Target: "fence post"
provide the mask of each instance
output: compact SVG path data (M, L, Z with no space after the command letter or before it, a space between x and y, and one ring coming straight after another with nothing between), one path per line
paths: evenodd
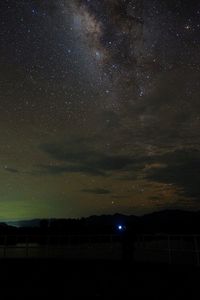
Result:
M113 237L111 233L110 238L110 247L112 250L113 246Z
M6 257L6 253L7 241L7 236L5 234L4 239L4 257Z
M168 235L168 254L169 264L172 264L172 253L170 252L172 252L171 248L171 244L170 235Z
M28 252L29 248L28 250L29 245L28 240L28 236L26 236L26 257L28 257L29 251Z
M46 257L50 256L49 255L49 249L50 239L49 235L47 235L46 242L45 256Z
M146 248L145 240L145 236L143 234L142 239L142 247L145 248Z
M184 249L184 241L183 236L180 236L181 247L181 251L185 250Z
M197 236L194 236L194 241L195 249L197 260L197 266L200 266L200 255L198 245Z
M68 235L67 242L67 246L70 247L71 245L71 235Z

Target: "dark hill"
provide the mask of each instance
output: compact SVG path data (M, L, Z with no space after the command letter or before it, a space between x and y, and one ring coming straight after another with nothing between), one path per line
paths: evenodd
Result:
M129 216L121 214L94 216L78 219L53 219L45 220L38 219L15 222L10 222L8 223L19 227L19 230L35 230L45 232L73 234L110 234L118 232L117 226L121 224L139 233L171 233L175 234L182 233L187 234L200 233L200 212L185 211L179 210L164 210L141 216L137 216L131 215ZM10 226L0 224L0 231L2 226L5 226L3 231L10 230Z

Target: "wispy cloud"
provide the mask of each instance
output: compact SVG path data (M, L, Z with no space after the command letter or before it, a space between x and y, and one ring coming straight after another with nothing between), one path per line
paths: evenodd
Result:
M96 188L94 189L83 189L81 190L82 192L94 194L99 195L106 195L111 193L111 191L107 189L100 188Z

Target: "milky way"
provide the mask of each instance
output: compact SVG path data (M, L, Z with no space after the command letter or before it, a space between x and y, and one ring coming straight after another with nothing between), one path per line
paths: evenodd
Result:
M102 76L110 79L112 83L112 90L117 88L120 84L120 89L128 89L133 99L133 92L135 96L142 95L144 92L145 81L144 76L148 76L148 71L145 70L148 63L153 63L153 57L147 62L144 33L145 28L144 15L144 9L141 1L77 1L74 10L74 18L79 20L79 28L80 34L85 36L85 40L88 44L92 54L97 61L98 67L102 68Z
M0 151L1 164L0 177L2 184L0 188L0 219L8 219L42 217L79 217L93 214L114 213L142 214L146 212L169 208L199 209L200 184L199 180L200 156L200 140L199 136L200 124L200 92L199 83L200 61L200 1L178 0L142 0L68 0L50 1L26 0L17 1L9 0L0 2L1 23L0 38L0 123L1 144Z
M109 77L112 81L112 89L116 89L117 87L123 91L123 98L127 98L136 99L149 93L153 88L157 77L160 72L167 71L174 68L180 59L179 55L181 50L182 44L177 38L178 34L178 27L176 32L176 27L182 25L177 23L177 16L176 7L171 6L163 1L75 1L73 8L74 18L77 30L89 47L92 56L96 59L98 67L103 69L102 76ZM117 96L120 100L119 90L117 88Z

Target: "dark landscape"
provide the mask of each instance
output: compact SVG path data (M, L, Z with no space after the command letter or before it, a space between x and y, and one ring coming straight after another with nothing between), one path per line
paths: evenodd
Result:
M37 233L47 233L74 234L114 234L119 233L117 226L121 224L129 228L137 234L141 233L146 234L150 233L155 234L163 233L174 234L200 234L200 211L168 210L164 210L141 216L127 215L120 214L110 215L92 216L87 218L61 219L51 218L53 219L37 219L20 221L16 221L0 224L0 232L2 233L18 234L22 233L26 234Z
M200 93L200 0L0 0L0 299L73 299L78 297L82 299L164 299L200 299Z
M64 296L68 299L74 299L78 297L88 297L100 299L107 297L119 297L124 298L128 297L162 299L181 299L185 297L196 299L200 296L199 283L200 269L196 257L195 248L190 248L193 236L197 237L198 247L200 246L199 223L199 212L191 212L172 210L158 212L140 217L120 215L95 216L87 218L66 220L62 219L20 221L16 223L17 227L1 224L0 248L7 251L6 257L1 257L0 262L1 271L0 280L1 292L8 298L13 295L20 294L20 297L24 297L31 292L32 297L49 297L53 295L60 298ZM187 247L188 252L170 252L171 260L168 259L169 250L158 246L169 236L173 242L178 238L182 238L182 246ZM130 257L124 257L123 237L128 229L129 242L133 242L133 233L137 238L135 242L135 247L130 249L135 253ZM31 256L31 252L27 255L27 243L33 244L33 242L46 251L48 245L54 255L48 256L45 251L37 257ZM19 241L24 245L24 251L21 257L9 257L9 250L16 246ZM156 248L151 249L147 246L156 240ZM125 226L122 233L119 226ZM7 244L3 243L5 235ZM64 250L61 255L58 249ZM164 253L166 259L161 258ZM70 244L68 238L71 237ZM109 251L105 250L109 246Z
M130 297L137 299L144 299L148 298L159 299L181 299L185 297L188 299L198 299L200 295L199 288L199 282L200 270L194 267L189 267L148 264L131 264L127 266L119 262L118 263L97 261L85 261L77 262L58 260L10 260L1 262L0 288L6 300L12 296L19 295L23 298L27 298L27 294L31 297L48 297L52 296L58 298L74 299L77 297L90 297L94 299L104 299L105 297L126 299Z

